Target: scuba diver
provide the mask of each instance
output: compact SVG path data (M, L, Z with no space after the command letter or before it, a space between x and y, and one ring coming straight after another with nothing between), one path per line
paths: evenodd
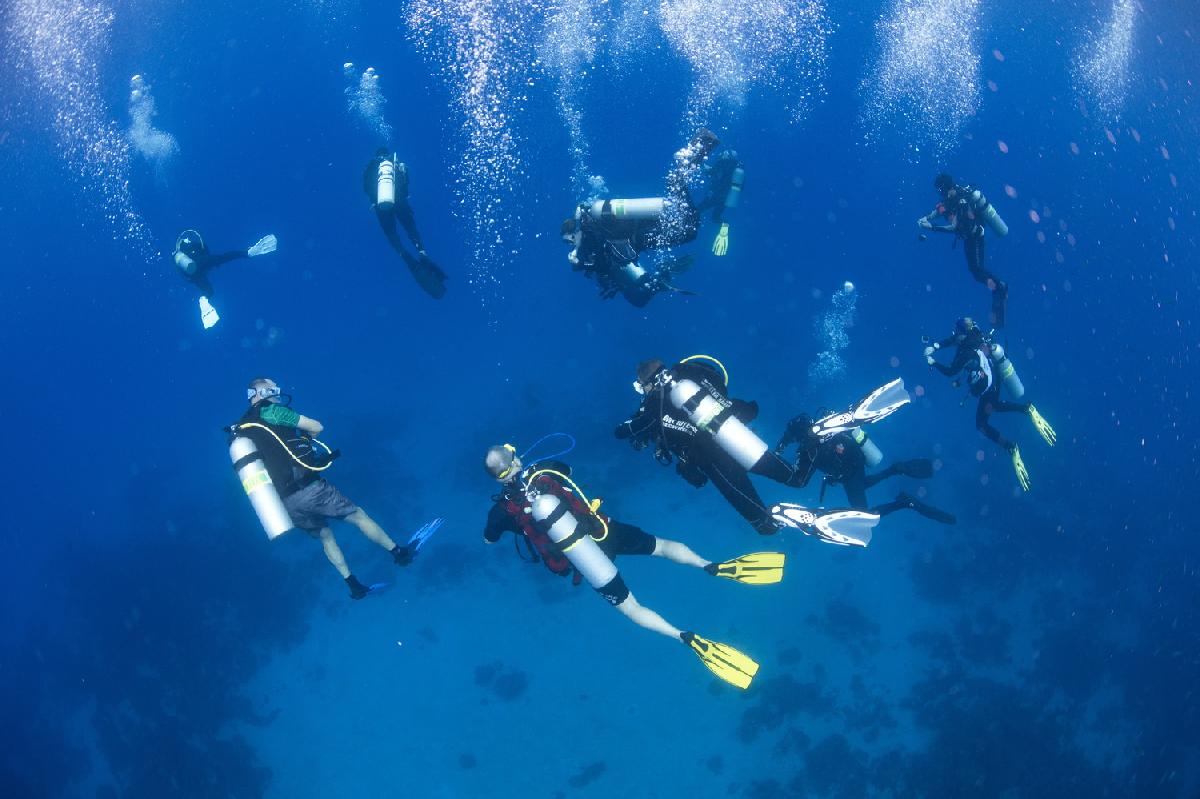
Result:
M487 517L483 540L495 544L507 530L515 534L518 543L523 535L531 560L541 560L552 573L562 576L572 575L575 586L586 579L590 586L627 618L642 627L685 643L717 677L740 688L747 688L760 667L754 660L729 646L674 627L654 611L640 604L630 591L612 560L619 555L654 555L684 565L700 568L709 574L752 585L775 584L782 580L785 556L777 552L753 553L721 563L706 561L682 543L653 536L635 526L615 520L599 512L600 499L589 500L573 480L570 466L555 460L543 460L526 467L511 444L491 446L485 455L485 469L502 486Z
M735 150L724 150L705 168L708 184L708 197L697 206L698 212L713 208L712 220L720 226L712 247L713 254L719 257L728 253L729 222L724 219L725 213L739 205L745 174L744 167Z
M1007 235L1008 227L981 191L968 185L957 183L951 174L941 173L935 180L934 185L943 199L929 214L918 219L917 224L921 229L953 234L963 241L968 270L976 281L986 285L992 293L991 323L997 328L1004 327L1008 285L985 268L985 224L999 237ZM934 225L932 221L937 215L947 219L947 224Z
M901 475L919 479L932 478L934 464L928 459L915 459L897 462L882 471L868 475L865 468L877 466L882 461L882 452L860 427L824 437L818 432L822 427L808 414L800 414L789 421L784 435L775 447L775 454L781 454L788 445L797 444L795 469L800 476L798 485L807 485L816 470L824 472L819 499L822 503L828 485L842 485L852 508L868 509L866 489L894 476ZM923 502L901 490L893 501L869 509L872 513L883 516L902 509L912 509L929 518L945 524L955 524L957 519L952 515Z
M248 249L216 254L211 253L198 231L187 229L180 234L176 241L173 259L182 276L201 292L199 303L202 324L206 330L212 327L221 319L210 301L214 291L208 275L213 269L230 261L261 256L276 251L278 241L274 235L264 236Z
M653 359L639 363L634 389L644 397L636 413L615 429L617 439L627 439L638 451L653 443L655 459L664 466L676 461L676 473L697 489L711 481L731 506L762 535L771 535L785 527L794 528L832 543L866 546L878 516L856 510L811 510L792 503L779 503L767 508L748 476L753 472L787 486L799 485L797 473L746 426L758 415L757 403L728 398L728 375L723 365L708 355L689 356L668 369L661 360ZM865 406L864 417L873 414L873 406Z
M926 362L943 374L954 379L953 385L957 388L960 384L959 375L964 372L971 395L977 397L976 426L986 437L1003 448L1010 454L1016 475L1023 490L1029 491L1030 479L1017 444L1004 438L997 429L990 424L990 418L993 413L1016 412L1027 414L1046 443L1054 447L1057 433L1031 403L1001 400L1001 387L1005 388L1014 400L1020 400L1024 395L1024 388L1003 348L982 331L971 317L961 317L956 321L954 334L943 340L927 343L924 349ZM950 365L943 365L934 358L934 352L952 345L958 347Z
M403 259L414 279L423 290L435 299L441 299L445 293L446 273L426 254L408 198L408 176L406 164L400 162L382 146L364 169L363 186L385 236L392 247ZM397 222L403 227L417 255L410 254L401 241L397 229Z
M439 520L421 529L403 546L397 545L374 520L322 476L340 454L315 438L325 429L320 422L298 413L290 407L291 397L281 393L279 386L269 378L255 378L247 387L247 396L250 406L239 422L226 429L232 438L230 452L235 468L268 536L272 539L293 527L302 529L322 544L326 557L346 582L352 599L360 599L387 584L363 585L349 569L344 556L329 526L329 519L343 520L356 526L369 540L390 552L397 566L409 566L424 540L441 525Z
M686 257L666 261L656 270L648 269L639 262L639 254L648 249L665 249L692 241L698 235L699 214L690 196L688 180L720 140L710 131L702 127L687 145L675 154L676 166L667 177L667 198L614 199L596 200L578 205L574 217L563 221L561 232L564 242L573 247L568 257L573 269L596 281L602 298L609 299L621 292L634 307L644 307L658 292L669 291L691 294L670 285L671 276L687 270L692 258Z

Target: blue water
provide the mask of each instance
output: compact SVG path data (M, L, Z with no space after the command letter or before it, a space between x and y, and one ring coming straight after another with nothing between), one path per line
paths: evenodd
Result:
M681 250L697 262L678 282L697 296L656 298L645 310L606 300L567 266L557 227L579 198L553 70L534 66L548 4L443 2L447 26L474 7L478 31L496 23L491 140L473 150L449 40L419 28L420 5L349 0L195 4L15 0L0 10L0 241L3 247L4 418L0 794L7 797L451 796L1186 797L1200 796L1200 595L1195 537L1198 147L1196 9L1186 2L1136 5L1129 34L1096 46L1126 2L819 4L752 2L644 4L643 26L619 25L620 6L563 5L597 12L595 55L568 95L587 143L586 166L618 196L652 196L696 122L708 123L745 161L748 179L725 258L709 255L712 225ZM761 403L756 430L772 443L795 412L840 406L898 375L918 396L871 434L889 458L936 457L927 499L959 516L952 528L904 512L883 519L869 549L846 550L787 533L765 543L709 488L698 491L610 435L638 400L628 387L638 360L714 353L731 368L733 394ZM678 625L742 647L763 665L746 693L716 682L685 649L630 625L595 596L480 540L493 485L480 467L486 446L565 429L579 440L570 462L611 513L718 559L778 545L790 558L782 585L742 587L658 560L622 558L621 571L639 599ZM246 381L270 374L343 452L329 478L400 540L436 515L448 522L406 571L347 525L335 530L355 573L390 590L354 603L315 543L297 531L268 542L230 471L222 427L241 415ZM1005 456L973 430L973 406L920 361L921 335L946 336L958 315L986 316L987 298L945 236L918 242L913 221L933 205L932 176L945 169L983 187L1011 226L1009 237L989 240L989 265L1012 286L1004 341L1033 400L1059 430L1051 450L1017 417L996 422L1021 443L1034 485L1022 494ZM442 302L421 294L377 230L359 180L379 137L347 107L342 63L374 67L427 248L452 278ZM214 276L222 322L207 332L168 255L182 228L197 227L218 252L276 233L278 253L221 267ZM912 77L936 113L923 117L918 93L881 104L888 25L903 7L919 54L964 40L940 66ZM687 5L698 59L743 79L742 98L688 104L701 82L666 33L667 10ZM828 346L814 326L846 279L859 293L840 376L810 382L809 367ZM178 144L149 158L129 146L131 75L146 75L161 128ZM722 68L706 49L741 8L758 43ZM819 8L824 68L779 28ZM816 503L816 492L759 483L765 499ZM501 132L514 143L487 161Z

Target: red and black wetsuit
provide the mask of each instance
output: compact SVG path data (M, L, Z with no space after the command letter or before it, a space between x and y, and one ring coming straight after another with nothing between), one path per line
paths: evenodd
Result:
M493 498L495 503L489 512L484 531L484 540L489 543L497 543L506 531L524 535L549 570L561 576L571 574L573 567L562 552L534 522L526 492L529 485L527 478L542 470L549 469L570 476L570 466L557 461L545 461L526 468L518 479L506 484L500 493ZM656 548L657 538L635 526L616 521L603 514L597 514L607 526L607 537L597 539L597 543L608 557L613 558L619 555L651 555ZM535 476L533 484L539 491L554 494L567 504L570 510L577 518L583 519L592 515L591 510L576 493L549 474Z

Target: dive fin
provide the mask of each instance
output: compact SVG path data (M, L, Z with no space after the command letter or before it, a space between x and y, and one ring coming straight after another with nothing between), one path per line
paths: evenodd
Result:
M415 555L428 539L432 537L440 528L444 522L443 518L439 517L425 524L412 535L406 545L411 551Z
M719 257L727 254L729 243L729 223L722 222L717 235L712 246L712 251L714 255Z
M1029 491L1031 484L1029 474L1024 463L1018 446L1014 444L1011 453L1012 463L1018 480L1021 486L1024 491Z
M271 253L275 251L277 247L277 240L276 236L272 234L268 234L258 241L247 250L248 257L255 257Z
M831 414L815 422L812 431L824 440L839 433L882 420L910 402L911 398L905 390L902 378L898 378L876 389L851 407L848 411Z
M759 552L745 555L720 563L711 563L704 568L709 574L730 579L742 583L754 585L776 584L782 580L786 554L779 552Z
M810 509L794 503L778 503L771 508L770 513L775 522L781 526L799 529L807 535L811 535L829 543L845 546L868 546L872 536L872 528L879 522L879 515L856 509Z
M199 297L199 307L202 324L205 329L210 329L218 322L220 318L218 313L206 296Z
M759 664L743 653L725 644L708 640L692 632L682 632L679 637L700 659L703 664L717 677L741 689L748 688L759 669Z
M415 260L405 259L407 264L414 279L425 292L435 299L440 299L446 294L446 287L445 282L447 277L443 270L434 262L426 256L422 256Z
M933 477L933 465L931 460L927 459L912 459L910 460L897 462L890 468L897 474L918 479L927 479Z
M1028 410L1029 414L1034 425L1038 432L1049 446L1054 446L1056 442L1056 432L1044 417L1039 413L1035 407L1031 404Z

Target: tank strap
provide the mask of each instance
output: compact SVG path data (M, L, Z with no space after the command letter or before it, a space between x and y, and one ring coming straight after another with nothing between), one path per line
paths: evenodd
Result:
M244 466L257 460L261 460L261 454L257 450L240 458L232 464L232 468L236 471L240 470Z

